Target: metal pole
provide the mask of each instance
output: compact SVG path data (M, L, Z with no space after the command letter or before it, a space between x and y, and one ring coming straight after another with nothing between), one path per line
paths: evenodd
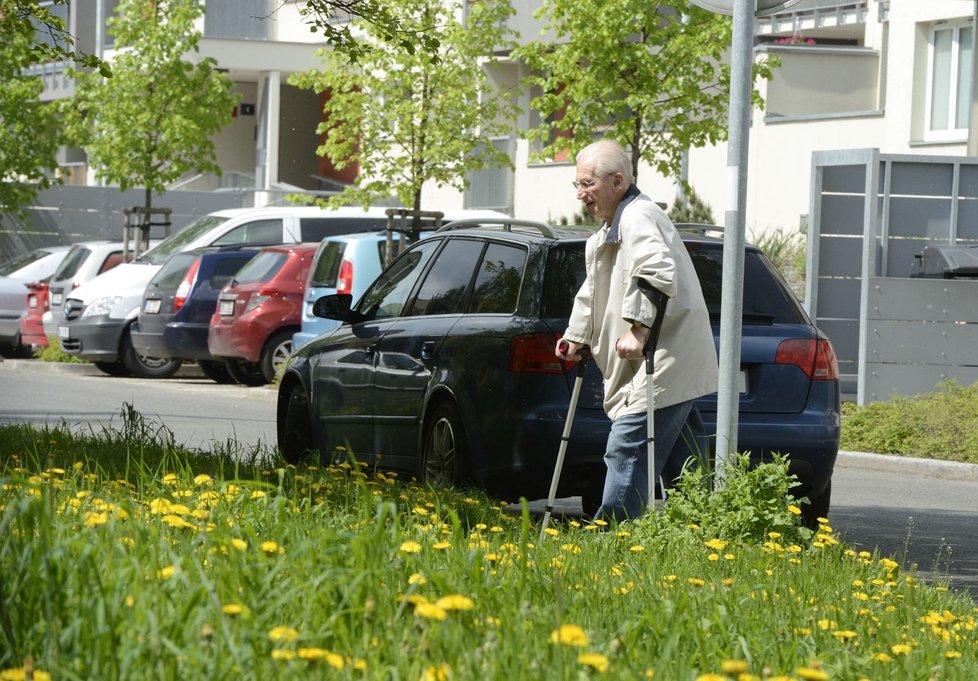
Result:
M728 128L728 206L725 213L722 284L717 421L716 460L721 482L723 466L737 450L737 437L739 410L739 383L742 323L745 231L745 212L750 118L752 111L750 100L751 84L753 28L755 0L734 0L733 33L731 49L731 77Z

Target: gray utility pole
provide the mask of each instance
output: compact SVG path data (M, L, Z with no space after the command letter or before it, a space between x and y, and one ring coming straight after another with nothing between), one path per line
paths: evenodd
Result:
M733 31L731 47L731 78L728 117L727 207L725 212L719 359L716 449L716 463L722 480L723 468L732 454L736 454L739 412L745 234L746 230L745 212L750 119L752 114L750 99L752 80L754 16L778 12L799 0L692 0L694 4L715 12L733 15Z

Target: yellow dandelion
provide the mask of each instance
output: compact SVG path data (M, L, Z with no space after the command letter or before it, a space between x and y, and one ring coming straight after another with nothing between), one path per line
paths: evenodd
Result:
M564 624L550 634L549 641L552 643L583 647L588 644L588 638L584 629L578 625L570 624Z
M693 586L700 587L705 585L705 581L699 578L691 577L686 581Z
M176 572L176 567L172 565L163 568L157 571L156 574L157 578L163 580L167 580L171 578Z
M634 545L629 548L629 551L636 553L644 552L645 551L645 547L640 545Z
M891 647L891 652L896 656L905 656L910 654L911 650L911 646L906 644L896 644Z
M295 651L290 650L286 649L273 649L271 652L272 659L282 661L289 661L295 659L296 655Z
M813 667L799 667L794 671L800 678L806 681L826 681L829 679L829 675L820 669Z
M439 541L431 546L436 550L443 551L451 548L451 543L447 541Z
M408 577L408 583L412 585L422 585L427 583L427 578L423 574L419 573L414 573Z
M422 546L418 542L411 540L403 542L400 546L399 550L404 553L418 553L422 550Z
M957 659L962 657L962 653L958 651L950 650L945 652L945 658L949 660L953 659Z
M747 672L748 668L748 663L744 660L732 659L722 661L720 667L725 674L734 675L738 675Z
M437 666L429 666L423 671L419 681L445 681L450 678L451 668L446 664L442 664Z
M578 662L583 665L591 668L599 672L606 672L609 666L609 660L605 655L598 653L586 653L578 656Z
M294 628L283 625L279 625L271 629L267 634L269 639L273 641L291 641L296 639L299 635L298 631Z
M247 550L248 546L247 542L239 538L233 538L231 541L231 545L236 549L240 551L244 551Z
M837 639L842 642L846 642L853 639L857 637L857 632L850 630L839 630L833 632L833 636Z
M95 527L107 524L108 520L108 513L104 512L99 512L87 511L84 515L83 525L87 527Z
M211 484L213 481L210 475L206 474L200 474L194 477L194 484L202 486Z
M285 552L284 548L280 547L278 543L270 540L265 540L260 545L260 550L270 557L276 554L284 554Z
M872 656L872 660L878 662L882 663L886 663L891 662L893 658L885 652L880 652Z
M230 604L225 604L222 608L222 612L227 615L234 617L243 614L246 610L244 606L237 604L232 603Z
M194 529L195 527L193 524L183 519L180 515L174 514L166 514L161 519L162 521L171 527L178 529Z
M475 607L472 599L463 595L455 594L443 596L436 601L435 605L447 611L452 610L460 611L467 610L471 610Z
M582 550L580 546L568 543L560 546L561 550L571 553L576 554L580 554Z
M787 510L792 514L798 516L796 515L801 515L801 509L797 506L792 504L790 505L789 505Z
M715 551L723 551L727 546L729 542L716 538L704 542L704 546L711 549Z
M547 529L546 527L545 533L550 536L555 536L559 535L559 531L553 528L548 527Z
M441 607L434 603L422 602L415 605L415 615L421 617L428 619L433 619L439 621L443 621L447 619L447 612Z
M724 674L710 673L707 673L696 676L696 681L728 681L729 677Z

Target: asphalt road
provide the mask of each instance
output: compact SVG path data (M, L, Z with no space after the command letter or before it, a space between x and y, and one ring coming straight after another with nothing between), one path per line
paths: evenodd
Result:
M0 422L25 422L54 425L64 419L68 424L81 429L121 428L124 404L130 404L145 417L167 426L179 444L206 449L236 441L242 450L275 445L275 390L267 387L220 386L203 377L192 367L170 380L149 380L107 377L92 367L49 364L31 360L7 360L0 362ZM920 576L947 578L953 587L978 595L978 466L842 451L833 479L832 527L858 549L875 550L917 569ZM560 499L555 512L571 515L580 514L580 498ZM530 503L531 510L542 513L544 502L540 499Z

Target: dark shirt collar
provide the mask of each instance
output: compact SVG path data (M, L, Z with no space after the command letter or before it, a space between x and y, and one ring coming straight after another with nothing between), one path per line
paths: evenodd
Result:
M617 207L605 239L605 244L617 243L620 239L619 230L619 225L622 212L626 206L641 194L637 187L633 184L630 184Z

